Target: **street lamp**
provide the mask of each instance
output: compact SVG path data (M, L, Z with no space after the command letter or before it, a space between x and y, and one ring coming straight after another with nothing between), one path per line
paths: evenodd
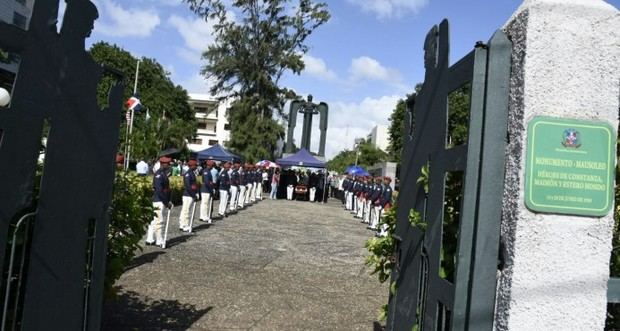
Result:
M356 138L354 141L354 148L356 155L355 165L359 164L358 163L358 159L360 154L360 152L358 149L360 145L360 144L364 142L364 139L362 138Z

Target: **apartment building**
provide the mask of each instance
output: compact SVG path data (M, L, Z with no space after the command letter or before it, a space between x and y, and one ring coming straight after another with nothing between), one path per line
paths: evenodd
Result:
M230 138L230 126L227 119L227 112L230 105L230 101L224 101L220 102L215 98L207 94L203 94L189 93L189 103L196 113L195 115L198 125L196 138L189 142L188 147L191 151L200 151L217 144L225 146Z

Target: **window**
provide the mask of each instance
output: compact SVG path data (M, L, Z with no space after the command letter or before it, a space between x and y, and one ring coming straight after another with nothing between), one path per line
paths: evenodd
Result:
M212 145L218 144L218 140L209 140L208 144L210 145L208 146L214 146Z
M191 142L193 144L197 144L201 145L202 143L202 139L198 138L194 138L196 139L192 139Z
M230 124L228 123L224 125L224 130L229 131L230 131Z
M26 29L27 19L26 17L16 12L14 12L13 19L13 24L18 27L22 29Z
M207 123L205 122L198 122L197 125L197 129L199 129L206 130L207 128Z

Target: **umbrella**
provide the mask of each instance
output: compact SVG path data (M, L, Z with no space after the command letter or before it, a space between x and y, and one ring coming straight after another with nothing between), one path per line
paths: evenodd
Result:
M359 166L355 165L357 166L351 166L345 170L345 173L358 176L367 176L368 174L366 170L363 167Z
M270 168L278 168L279 166L274 162L267 160L262 160L255 164L258 166Z

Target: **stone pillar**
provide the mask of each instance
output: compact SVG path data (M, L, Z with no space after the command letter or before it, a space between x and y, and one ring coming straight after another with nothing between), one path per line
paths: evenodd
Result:
M503 199L502 239L503 243L504 268L499 275L495 324L496 330L603 330L606 316L606 297L613 224L613 208L603 217L574 216L531 212L524 204L525 170L528 123L536 116L567 118L608 123L614 129L618 127L620 80L620 14L617 9L601 0L526 0L503 28L513 43L506 173L506 182Z

